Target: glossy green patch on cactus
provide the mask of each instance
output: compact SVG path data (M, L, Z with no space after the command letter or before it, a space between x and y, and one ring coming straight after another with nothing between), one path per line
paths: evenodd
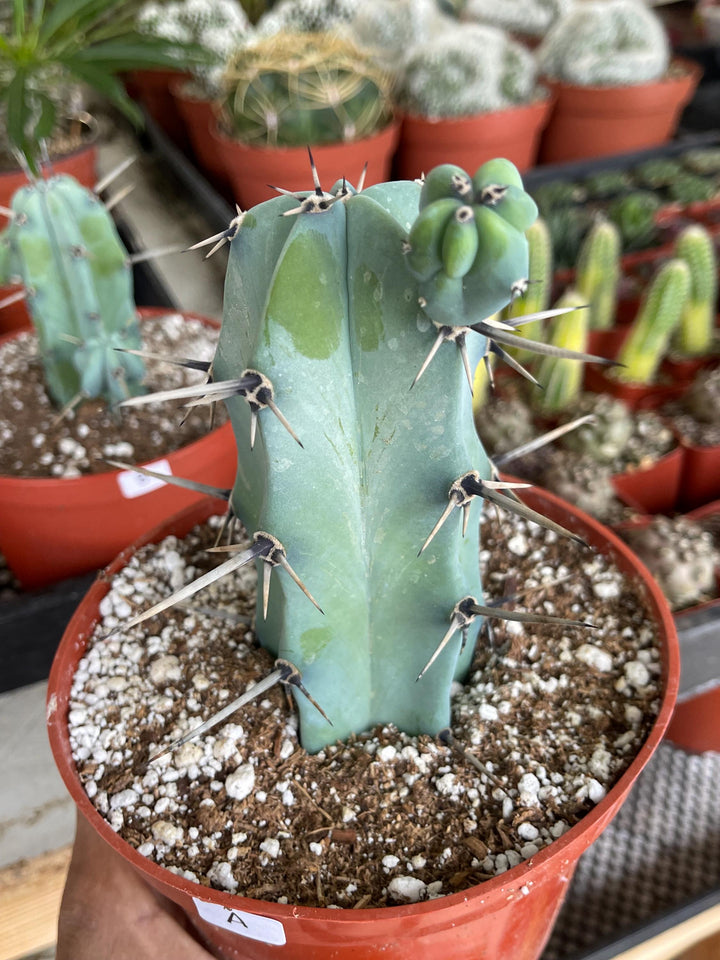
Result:
M448 178L419 215L421 188L416 182L393 182L346 194L321 211L297 213L298 199L284 195L256 207L245 218L231 242L223 325L213 369L216 380L230 380L249 370L259 371L272 385L274 403L303 445L298 444L279 418L238 396L227 401L239 450L238 472L231 504L250 532L266 531L282 542L289 563L322 609L322 613L280 568L272 577L266 620L260 599L256 630L263 645L299 670L306 688L332 721L332 727L307 699L298 694L303 743L310 751L378 724L393 723L406 732L435 734L449 724L450 684L469 669L474 643L463 644L459 628L433 663L422 673L447 631L455 604L469 595L481 599L478 565L480 497L455 512L418 555L447 506L451 485L470 470L488 479L491 466L475 432L468 385L458 349L452 343L439 349L428 372L410 389L444 323L458 329L488 316L508 302L512 284L527 275L526 236L474 189L457 197ZM474 368L486 346L485 336L472 332L465 349ZM513 210L532 211L524 197L512 197ZM460 516L468 523L463 537Z
M0 282L19 277L26 290L28 307L38 335L48 390L55 403L63 407L81 393L114 403L139 392L145 366L139 357L117 352L116 348L138 349L141 345L133 294L131 270L127 254L119 238L114 223L98 198L70 177L60 176L38 181L18 190L12 201L12 218L0 237L0 246L7 249Z

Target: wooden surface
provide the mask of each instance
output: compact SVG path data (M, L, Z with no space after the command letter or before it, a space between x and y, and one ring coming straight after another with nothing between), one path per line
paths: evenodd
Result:
M615 960L720 960L720 939L717 935L720 930L720 903L692 918L616 956Z
M71 851L69 845L29 861L22 861L0 871L0 910L1 924L0 947L0 960L16 960L55 944L59 908Z

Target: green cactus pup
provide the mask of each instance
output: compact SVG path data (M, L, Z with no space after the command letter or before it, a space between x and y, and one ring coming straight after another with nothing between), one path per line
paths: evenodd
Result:
M575 288L589 306L589 329L608 330L614 325L618 284L620 280L620 235L615 225L603 218L595 223L583 242L578 258L576 269Z
M718 265L713 240L706 228L697 224L687 227L677 238L675 246L675 256L687 263L690 273L690 292L683 308L680 323L673 339L673 345L682 356L701 356L710 352L713 344L718 293Z
M80 396L104 398L111 405L140 392L145 369L141 357L115 349L137 350L142 346L134 302L130 259L118 235L114 223L98 196L65 175L32 182L16 192L12 200L9 222L0 236L0 249L6 252L0 259L0 284L18 277L25 287L27 304L37 333L49 396L62 408Z
M621 350L617 360L622 365L612 372L616 378L625 382L648 384L652 382L660 363L667 351L671 336L680 322L683 309L691 289L691 277L690 268L683 260L673 259L666 263L656 275L646 291L628 337Z
M482 605L478 569L480 503L483 498L521 511L526 509L502 491L475 431L466 374L492 345L517 342L511 328L484 322L510 299L512 286L527 275L527 228L536 213L515 168L505 160L487 162L473 177L451 165L434 169L422 186L406 181L374 185L358 193L341 181L331 190L275 197L239 217L231 230L223 325L213 368L215 383L194 389L199 396L226 398L238 446L238 473L231 497L232 510L252 535L253 545L212 572L212 578L257 559L262 572L257 617L258 640L278 658L269 682L291 683L300 711L302 743L310 752L379 723L393 723L406 732L436 734L450 723L450 686L469 670L474 643L464 643L474 619L489 612ZM138 623L208 584L208 575L125 624Z

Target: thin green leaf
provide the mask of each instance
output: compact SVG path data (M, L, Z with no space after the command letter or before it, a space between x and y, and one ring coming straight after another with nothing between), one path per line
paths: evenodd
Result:
M38 93L35 98L40 107L40 112L33 131L33 137L38 141L49 138L52 134L57 120L57 113L55 105L51 99L44 93Z
M24 33L26 12L24 0L14 0L13 7L13 25L15 36L18 37Z

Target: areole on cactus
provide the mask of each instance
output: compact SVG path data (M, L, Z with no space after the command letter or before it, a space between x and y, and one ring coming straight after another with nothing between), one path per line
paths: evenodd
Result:
M205 401L226 399L238 444L238 471L229 506L251 534L253 544L195 583L129 621L126 628L151 616L234 568L257 560L261 574L256 629L260 642L277 657L275 673L222 712L224 716L276 681L290 684L298 702L303 746L311 751L379 724L393 723L406 732L437 734L450 725L450 685L467 674L475 645L468 634L488 616L541 620L548 618L483 606L478 564L480 503L485 499L540 520L514 497L512 485L499 480L475 432L468 377L489 351L506 356L501 344L556 351L516 336L513 330L527 318L501 323L486 320L525 287L528 262L526 231L537 213L512 163L497 159L482 166L473 178L450 164L434 169L423 183L401 181L354 189L342 180L326 193L315 174L315 191L274 198L237 217L226 231L206 243L230 241L223 324L211 373L214 382L194 391ZM207 729L216 717L184 738Z

